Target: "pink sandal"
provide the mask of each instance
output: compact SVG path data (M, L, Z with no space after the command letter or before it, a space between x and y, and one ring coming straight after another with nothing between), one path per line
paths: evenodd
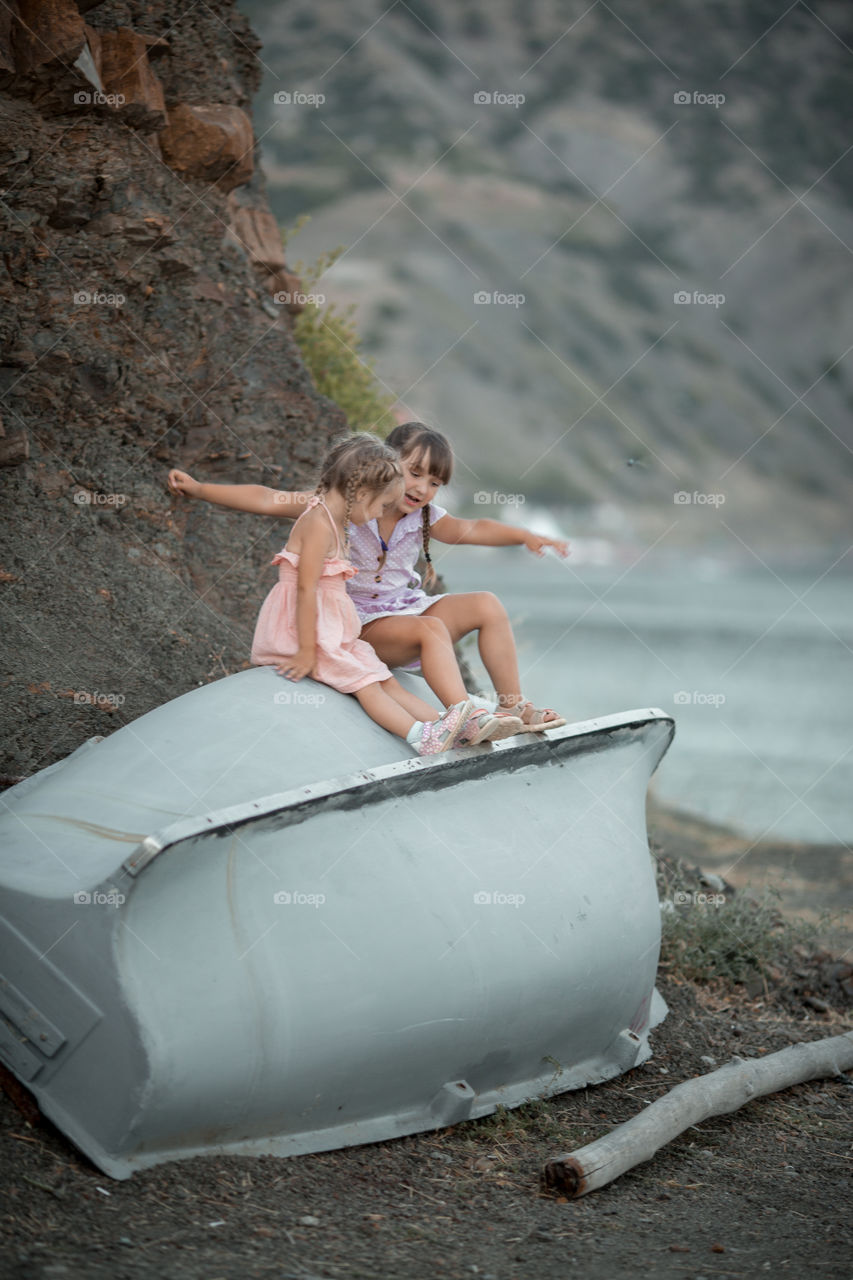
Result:
M551 708L537 709L529 700L525 700L508 709L511 714L520 718L523 728L517 732L543 732L549 729L561 727L567 724L567 720Z
M472 746L485 741L498 741L525 731L522 719L510 712L500 712L492 713L484 709L475 709L467 719L461 734L456 741L457 746Z
M465 700L450 707L434 721L425 722L420 738L415 747L417 754L421 756L440 753L461 744L458 738L466 725L473 707L469 701Z

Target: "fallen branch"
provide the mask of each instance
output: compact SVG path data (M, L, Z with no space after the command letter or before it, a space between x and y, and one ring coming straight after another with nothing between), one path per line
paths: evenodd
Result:
M544 1166L543 1177L546 1187L574 1199L604 1186L634 1166L651 1158L661 1148L684 1130L712 1116L732 1112L755 1099L809 1080L839 1074L853 1067L853 1032L808 1043L797 1044L761 1059L744 1060L737 1057L719 1070L682 1082L639 1114L602 1138L574 1152L550 1159Z

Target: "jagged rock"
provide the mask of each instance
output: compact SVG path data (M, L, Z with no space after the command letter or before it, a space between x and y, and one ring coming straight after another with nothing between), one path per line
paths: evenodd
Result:
M205 299L224 304L229 301L221 281L217 284L207 276L200 276L192 286L192 295L198 299Z
M5 354L4 359L6 364L13 367L28 368L36 363L37 358L34 352L29 348L22 346L16 346ZM0 430L0 436L4 433Z
M160 247L169 244L174 238L174 230L168 217L158 213L149 214L105 212L86 223L85 229L87 233L103 237L117 237L132 244Z
M181 104L168 112L168 124L159 137L164 160L177 172L216 183L222 190L228 191L247 182L252 177L254 137L250 120L240 108L226 104L215 103L200 105Z
M270 275L265 283L268 290L273 296L273 301L293 316L305 310L305 303L303 297L302 283L299 277L285 270L280 270Z
M81 52L85 43L84 24L76 4L71 0L18 0L17 17L13 24L13 42L15 68L18 72L28 75L36 74L43 68L58 61L72 65Z
M13 12L3 4L0 8L0 72L14 72L14 59L12 47L12 34Z
M92 218L95 195L91 178L86 177L70 185L64 191L57 193L55 206L48 218L48 226L58 229L76 229L89 223Z
M25 431L20 431L12 435L0 439L0 467L15 466L27 460L30 456L29 439Z
M161 273L170 278L177 277L196 270L198 265L194 259L190 250L176 245L168 248L164 251L158 252L157 260Z
M230 237L246 251L252 261L264 267L270 274L285 269L285 258L280 228L270 210L244 206L235 203L233 195L228 198L231 217Z
M155 37L141 33L137 33L145 42L147 47L149 59L161 56L171 50L171 43L166 37L160 36Z
M166 123L166 113L162 87L158 78L149 65L148 56L149 41L129 28L121 27L115 30L103 30L98 33L87 27L87 34L99 35L99 55L93 53L108 101L128 124L142 131L161 130Z

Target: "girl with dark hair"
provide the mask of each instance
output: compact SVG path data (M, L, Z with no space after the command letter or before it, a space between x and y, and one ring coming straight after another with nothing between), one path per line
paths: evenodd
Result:
M347 586L362 623L362 634L390 666L405 666L418 662L429 685L446 706L464 688L444 659L449 646L476 630L480 656L496 690L498 714L509 712L523 720L523 731L541 731L567 723L553 708L537 709L521 694L515 641L505 608L492 592L426 594L415 568L422 553L427 566L423 584L429 586L435 578L430 549L432 538L442 543L497 546L522 545L540 556L549 545L562 556L568 555L568 544L490 519L463 520L451 515L433 500L441 485L450 482L453 465L452 448L444 435L415 421L394 428L385 441L398 452L406 484L400 504L377 521L361 526L353 535L353 562L360 570Z

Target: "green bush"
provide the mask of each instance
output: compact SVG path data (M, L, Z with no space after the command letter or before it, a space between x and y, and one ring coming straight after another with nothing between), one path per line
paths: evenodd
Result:
M354 305L341 309L332 304L310 304L294 319L294 336L318 392L336 402L346 414L350 429L374 431L383 437L397 424L390 410L397 399L394 393L383 391L377 380L372 363L360 355L360 340L353 317ZM301 278L304 293L319 293L318 284L322 277L344 251L344 246L323 254L311 267L296 262L291 269ZM284 244L308 220L303 217L292 230L281 232Z

